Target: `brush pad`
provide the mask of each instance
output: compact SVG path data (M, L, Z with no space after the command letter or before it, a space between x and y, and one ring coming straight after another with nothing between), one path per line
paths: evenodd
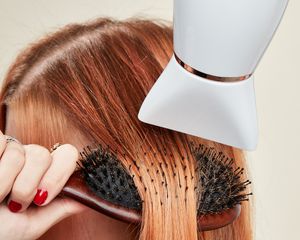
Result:
M233 160L226 157L222 152L218 152L214 149L200 145L197 147L193 147L192 150L197 162L197 166L196 170L199 174L198 194L199 198L197 203L198 209L198 214L204 215L207 214L218 213L224 210L232 208L243 201L248 200L248 194L243 193L250 181L241 182L240 178L243 173L243 169L237 168L233 168ZM90 189L100 198L119 206L140 211L142 208L142 203L137 189L132 178L117 158L115 154L99 145L98 147L92 150L90 147L86 147L80 154L82 159L78 164L84 177L85 181Z

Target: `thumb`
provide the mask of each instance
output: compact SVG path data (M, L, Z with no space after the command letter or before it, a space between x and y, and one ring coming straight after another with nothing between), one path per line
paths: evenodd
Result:
M30 222L31 222L30 226L32 227L31 231L38 237L44 233L50 228L57 223L69 216L80 213L89 208L72 199L68 198L62 198L58 197L45 206L38 207L31 209L30 216Z

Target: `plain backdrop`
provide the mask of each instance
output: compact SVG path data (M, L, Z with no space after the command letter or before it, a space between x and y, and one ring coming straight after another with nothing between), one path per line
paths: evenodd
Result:
M300 159L299 155L300 143L300 16L300 0L291 0L282 22L272 42L256 70L255 86L256 90L259 127L260 133L258 146L256 150L248 153L248 164L250 165L256 202L256 240L292 240L300 239L299 233L300 199ZM172 0L71 0L28 0L24 1L10 0L0 0L0 80L1 82L9 65L14 59L17 53L30 42L38 38L44 34L68 23L82 21L100 16L111 16L122 19L132 16L142 16L172 20Z

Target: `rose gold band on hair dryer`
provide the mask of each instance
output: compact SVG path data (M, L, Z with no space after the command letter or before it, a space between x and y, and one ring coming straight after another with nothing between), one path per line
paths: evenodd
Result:
M251 74L250 74L238 77L223 77L211 75L200 71L196 69L195 69L182 61L176 54L175 52L174 54L175 58L178 63L179 64L186 70L191 73L205 79L214 81L223 82L235 82L245 80L251 77L253 75Z

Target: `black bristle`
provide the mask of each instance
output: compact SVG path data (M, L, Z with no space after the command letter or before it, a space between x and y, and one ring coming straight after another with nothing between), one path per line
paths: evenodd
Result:
M141 200L132 178L125 170L121 163L117 158L110 150L106 149L99 145L96 149L92 150L89 146L85 148L83 152L79 153L83 160L78 163L80 167L86 182L93 192L101 198L105 200L113 203L117 205L132 209L141 210Z
M249 196L253 193L244 193L245 189L251 182L248 180L242 182L240 179L244 169L233 167L234 160L225 156L222 152L218 152L214 149L201 145L192 148L194 156L197 161L196 171L199 175L199 183L194 187L194 191L200 191L198 202L198 214L214 214L233 207L243 201L249 201ZM105 149L100 145L93 149L88 146L80 154L82 161L77 163L80 168L87 184L96 195L105 200L126 208L133 209L141 211L142 206L142 202L133 180L135 176L134 174L130 175L123 166L114 153L108 148ZM139 169L136 161L134 159L133 165L129 165L129 172L134 165ZM164 172L157 169L155 173L164 175ZM167 182L162 181L161 184L167 186ZM182 186L179 178L179 188L183 187ZM183 169L186 170L187 166L183 164ZM142 181L142 176L138 176L139 180ZM184 191L188 191L188 186L186 186ZM158 164L162 168L162 161ZM173 178L177 174L173 172ZM147 189L144 185L144 190L147 191ZM162 150L166 153L166 148ZM155 180L151 178L151 183ZM155 194L159 193L155 189ZM155 164L151 162L152 167ZM187 174L184 179L187 180ZM190 179L194 179L193 175ZM174 167L177 167L175 163Z
M198 201L199 206L198 210L198 214L210 214L217 213L223 210L231 208L240 203L247 200L250 194L244 193L246 186L250 184L249 180L242 182L241 183L240 178L243 173L244 169L239 167L233 169L234 160L227 157L221 152L217 152L214 148L209 148L201 145L192 149L197 162L197 168L200 180L201 192L199 195L200 199Z

